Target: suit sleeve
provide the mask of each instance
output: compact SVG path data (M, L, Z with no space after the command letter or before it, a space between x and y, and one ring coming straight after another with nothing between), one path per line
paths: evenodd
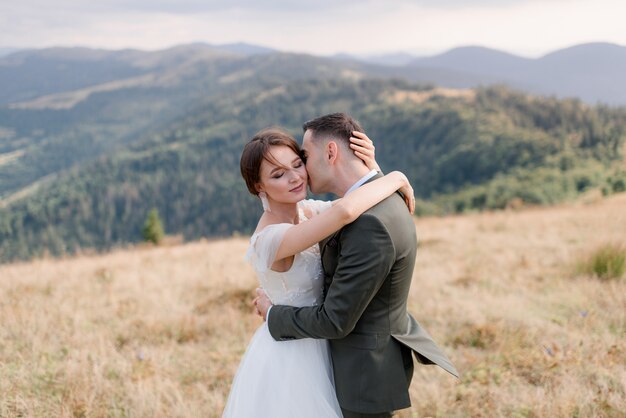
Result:
M340 249L337 267L323 305L308 307L274 306L268 319L268 327L274 340L289 340L301 338L336 339L343 338L351 332L366 308L379 289L392 267L395 254L393 243L386 229L379 219L370 214L364 214L354 222L346 226L341 232L339 240Z

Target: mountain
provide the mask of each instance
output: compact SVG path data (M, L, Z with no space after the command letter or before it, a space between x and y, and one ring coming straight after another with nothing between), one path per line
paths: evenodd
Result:
M61 48L22 52L0 59L0 84L0 101L9 104L0 108L0 155L4 154L0 168L0 198L7 198L31 184L77 164L84 163L138 140L150 133L162 129L178 117L218 95L231 96L250 89L270 88L295 80L365 77L365 66L361 64L342 64L326 59L305 55L275 53L243 55L223 51L207 45L193 44L152 52L131 50L113 51Z
M404 66L415 60L415 56L407 53L398 52L397 53L370 55L354 55L342 53L334 55L330 58L342 60L354 60L372 64L388 66Z
M440 69L472 74L481 79L480 84L505 84L531 93L564 97L577 97L589 103L604 103L614 105L626 105L626 47L605 43L592 43L576 46L551 53L537 59L524 58L496 50L480 47L467 47L457 48L436 56L416 59L406 65L416 68ZM475 83L465 83L457 87L476 87Z
M478 46L458 47L437 55L425 57L416 57L410 54L402 53L382 55L360 56L345 54L336 54L331 58L345 62L358 62L379 65L404 70L403 77L417 81L455 88L472 88L485 85L501 84L533 94L552 95L563 98L576 97L592 104L601 103L626 107L626 47L608 43L589 43L556 51L536 59L522 57L502 51ZM415 71L419 70L421 74L409 75L411 69Z
M505 52L478 46L459 47L438 55L417 58L407 53L356 56L348 54L340 54L321 60L338 62L342 65L370 76L406 78L413 81L455 88L471 88L483 85L504 84L530 93L563 97L577 97L592 104L626 105L626 47L607 43L589 43L560 50L535 59L521 57ZM274 49L245 43L215 45L197 43L160 51L148 52L135 50L117 51L89 50L85 48L56 48L41 50L29 50L0 54L0 104L13 103L48 94L145 74L163 62L162 57L168 55L173 59L184 53L211 55L219 54L244 57L281 54Z
M244 189L236 167L242 146L257 130L277 123L299 137L303 121L331 111L346 111L358 117L376 142L379 161L384 170L402 169L412 181L420 202L419 213L445 213L500 208L516 204L548 204L571 199L593 188L609 193L621 191L626 178L621 168L626 128L626 111L600 106L590 106L578 100L533 97L501 87L456 90L425 84L423 80L475 81L485 76L449 69L385 66L299 54L277 53L239 54L201 43L148 52L133 50L111 51L68 48L22 51L0 59L0 79L5 102L0 108L0 260L27 258L47 252L57 255L76 252L83 248L105 249L140 239L139 228L151 207L159 208L167 233L181 234L185 239L248 232L254 227L256 202ZM500 56L500 67L509 58Z
M264 53L245 55L228 52L206 44L191 44L155 51L122 50L112 51L81 48L54 48L19 52L0 59L0 140L0 197L2 206L22 195L29 185L50 181L59 172L78 164L87 163L102 155L113 152L164 128L177 118L220 95L232 96L251 89L270 89L295 81L338 79L358 80L370 77L383 78L401 78L422 82L435 78L444 84L455 85L454 80L472 81L451 71L438 71L382 66L356 62L344 62L302 54Z
M401 78L429 84L433 83L453 87L479 83L481 78L455 70L425 68L421 69L399 65L392 66L386 65L393 61L405 61L409 58L400 54L393 56L382 56L376 59L379 63L364 62L347 55L340 55L333 58L318 57L305 54L283 53L264 47L242 43L221 45L194 43L157 51L122 50L116 51L81 48L54 48L21 51L0 59L0 104L10 105L14 108L37 106L43 108L59 107L48 102L37 105L28 101L37 97L40 104L43 98L58 93L68 94L89 87L91 93L94 89L120 90L129 86L161 85L164 77L177 78L179 73L198 69L201 65L219 65L218 71L223 75L234 74L241 68L247 68L236 75L244 80L257 76L250 71L264 72L251 66L256 63L264 67L269 66L272 77L281 76L287 80L317 77L368 77ZM278 65L282 60L286 66L282 71ZM207 74L206 79L213 79L217 74ZM202 78L202 74L198 72L193 77Z
M112 82L118 83L123 80L127 84L141 85L150 84L150 80L140 76L151 74L165 76L169 72L188 69L200 62L211 61L218 57L235 57L233 53L202 44L194 44L175 47L160 51L150 51L128 50L113 51L84 48L50 48L39 50L28 50L14 53L0 59L0 83L3 87L0 91L0 104L10 104L61 92L67 92Z
M580 45L554 52L538 59L528 75L528 81L540 87L531 89L531 92L554 94L561 96L576 96L587 102L601 102L611 104L626 105L626 47L604 43L595 43L591 44Z
M407 64L417 67L443 68L447 69L473 73L479 75L485 75L493 77L499 77L504 80L514 74L524 73L532 62L532 60L496 50L482 47L472 46L453 49L437 56L415 59Z
M225 51L243 55L253 55L273 53L280 52L274 49L261 46L244 43L235 43L220 45L215 46L215 48Z
M87 162L105 153L114 151L152 131L161 129L172 120L185 113L188 106L196 100L210 100L211 95L238 89L233 83L219 81L220 75L246 67L246 58L216 50L206 46L182 46L158 52L147 52L131 50L111 51L59 48L13 54L0 60L0 82L7 88L0 89L2 101L25 99L0 108L0 152L6 155L0 167L0 197L4 197L77 164Z
M258 203L246 190L238 172L238 160L243 145L259 129L276 123L299 137L301 123L319 114L340 110L350 112L361 121L377 144L378 160L385 171L400 169L408 175L420 200L418 213L443 213L506 207L512 204L548 204L570 199L593 188L605 188L607 193L624 190L626 173L615 168L622 164L622 151L626 136L626 112L602 108L591 108L577 101L532 98L501 88L457 91L428 88L402 81L333 79L286 82L269 87L216 95L157 130L143 135L98 158L59 172L54 179L9 199L0 213L0 260L27 258L47 252L57 256L87 248L105 249L140 240L140 228L150 208L159 208L167 233L183 235L184 239L247 233L253 229L260 209Z
M17 48L0 48L0 57L2 57L13 53L19 51L19 49Z

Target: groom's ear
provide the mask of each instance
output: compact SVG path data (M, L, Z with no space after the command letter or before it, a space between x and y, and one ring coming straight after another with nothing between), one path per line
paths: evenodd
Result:
M338 147L336 142L334 141L329 141L326 148L326 153L327 159L330 164L334 164L338 154Z

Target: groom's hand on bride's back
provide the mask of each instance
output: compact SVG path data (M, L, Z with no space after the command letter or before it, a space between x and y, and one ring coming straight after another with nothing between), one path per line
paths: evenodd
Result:
M269 309L272 305L271 301L267 295L261 288L257 288L256 291L257 296L253 302L256 307L257 314L265 321L267 318L267 313Z

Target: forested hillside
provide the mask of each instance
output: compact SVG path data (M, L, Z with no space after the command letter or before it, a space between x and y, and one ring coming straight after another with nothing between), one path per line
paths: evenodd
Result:
M251 232L260 212L260 205L245 189L238 170L239 153L247 140L259 129L274 124L288 128L299 140L303 121L331 111L346 111L358 118L376 143L378 159L384 171L399 169L408 175L420 200L419 213L443 213L498 208L523 204L548 204L570 199L595 187L608 194L626 189L623 155L626 135L626 111L604 107L591 107L578 101L531 97L499 87L465 91L440 90L397 80L325 78L282 82L266 81L257 85L215 93L208 100L200 100L160 129L153 129L86 164L58 173L58 179L0 209L0 259L5 260L28 258L47 251L54 255L74 252L81 248L107 249L112 246L140 240L140 230L150 208L158 208L168 234L182 234L186 239Z
M117 52L65 49L35 52L22 57L26 52L0 59L0 86L9 86L16 92L0 98L0 103L22 95L31 99L0 106L0 199L12 200L11 195L38 181L47 182L69 167L87 163L102 155L111 154L146 137L162 131L185 115L192 113L200 106L236 94L262 91L296 80L342 78L342 71L349 71L349 77L358 77L357 64L343 64L314 57L291 54L235 55L201 45L189 45L156 52L124 51ZM125 71L118 74L112 70L110 60ZM103 79L100 75L119 76L113 80ZM107 71L98 71L101 66Z

